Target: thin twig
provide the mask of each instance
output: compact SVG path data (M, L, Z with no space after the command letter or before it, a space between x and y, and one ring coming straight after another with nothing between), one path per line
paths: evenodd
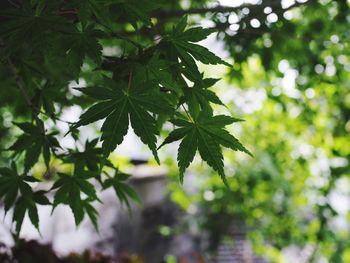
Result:
M99 22L101 21L97 21L95 22L102 26L106 28L106 29L110 31L110 35L111 37L115 37L128 42L133 45L139 49L143 49L144 47L140 44L139 43L132 40L119 34L119 33L114 32L113 29L111 29L108 25L104 25L106 24Z
M56 15L76 15L78 12L78 10L74 9L70 10L58 10L53 13Z
M127 89L128 91L128 93L130 93L132 80L132 71L130 71L129 76Z

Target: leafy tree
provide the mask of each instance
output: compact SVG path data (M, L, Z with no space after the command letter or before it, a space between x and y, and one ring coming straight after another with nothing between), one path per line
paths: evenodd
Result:
M211 103L224 104L209 88L217 81L206 77L198 70L197 61L207 64L232 66L196 42L206 39L215 30L198 27L188 27L187 15L170 24L171 28L151 19L158 17L152 13L170 6L155 1L6 1L0 15L2 22L0 30L2 62L1 67L1 82L5 87L1 97L3 104L2 111L12 112L15 120L12 124L22 130L20 134L13 136L17 129L11 125L5 129L12 144L3 139L4 153L2 161L4 165L1 171L1 195L4 199L6 212L14 206L13 219L16 223L16 230L18 234L27 211L34 226L38 227L37 204L52 205L53 209L60 204L67 204L72 209L77 226L87 214L97 228L97 212L90 203L99 200L92 181L99 183L103 188L114 187L120 200L128 204L128 198L136 199L136 193L122 181L127 179L107 158L122 141L130 126L145 145L149 147L156 161L160 163L157 151L157 138L165 122L170 121L183 127L170 134L164 144L182 139L178 155L181 181L186 168L192 161L197 148L202 158L217 171L225 182L222 151L220 145L249 153L239 141L225 130L225 126L238 120L227 116L214 116ZM64 149L59 142L62 131L56 129L57 122L64 122L60 116L65 108L76 104L86 109L77 123L70 123L70 129L64 136L72 136L78 144L80 127L103 120L100 137L85 143L84 149ZM49 173L52 160L74 165L74 169L69 173L58 171L55 175L55 183L48 192L55 192L54 199L51 203L42 191L33 191L29 183L39 180L33 177L32 167L43 160ZM69 81L82 79L88 83L85 88L74 88L85 96L72 96L72 90L68 88ZM122 52L114 57L103 54L103 46L111 45L123 48ZM144 28L155 32L157 39L148 38L138 39ZM6 166L8 157L15 159L10 167ZM115 178L111 177L110 170L116 170ZM6 95L11 90L15 96L10 98Z
M33 223L37 226L36 204L44 204L56 206L60 203L70 205L78 225L86 213L96 225L96 212L90 204L98 199L98 194L92 184L94 180L104 188L113 187L121 201L126 202L136 194L123 183L128 177L116 168L107 157L120 145L128 129L131 127L160 163L157 153L158 147L180 140L176 177L182 179L197 150L201 157L222 179L201 168L203 174L209 173L210 177L202 177L205 188L200 196L209 189L217 196L212 201L202 200L200 204L205 216L202 222L215 234L215 215L239 215L258 228L252 235L257 244L268 242L266 253L271 253L289 244L303 245L307 243L315 245L313 260L327 256L332 262L345 262L343 254L348 253L348 234L333 228L331 223L335 216L330 197L337 184L349 176L349 70L349 2L345 0L294 1L287 5L286 1L264 0L256 4L244 4L236 7L214 6L212 1L200 0L187 1L188 6L179 1L135 0L33 1L5 1L1 2L0 27L1 63L0 78L4 88L0 89L1 147L1 184L0 193L7 209L14 207L18 233L24 215L27 211ZM202 68L223 63L225 69L221 71L232 85L230 92L248 92L252 86L265 90L266 99L259 110L249 109L253 113L249 116L239 100L229 101L222 107L227 100L216 87L217 79L203 76ZM52 203L46 197L47 192L34 192L28 183L38 179L33 176L33 164L42 162L46 164L49 176L52 172L52 163L59 161L73 166L72 171L60 171L55 175L55 198ZM68 133L76 142L76 149L62 149L59 142L65 132L56 128L63 121L62 112L74 104L86 109L77 123L69 123ZM320 186L307 186L315 175L309 172L313 162L319 161L321 156L344 163L339 166L328 165L328 172L319 172L325 183ZM226 62L199 44L215 31L230 57ZM81 126L90 125L103 119L100 136L80 147L79 141ZM245 154L237 159L221 147L250 153L243 145L247 145L254 154L254 159ZM294 148L304 143L314 149L311 156L307 157ZM242 144L229 132L231 123L242 130ZM286 70L297 84L286 91L279 83L288 80ZM185 207L191 200L181 195L177 187L173 195ZM161 144L158 135L168 133L166 121L176 126ZM69 88L68 82L83 79L86 83L85 87ZM202 28L192 24L204 18L210 21L210 28ZM242 127L238 119L227 115L231 108L235 108L236 116L248 120ZM116 48L115 54L106 53L108 47ZM308 200L310 194L325 201ZM223 155L228 157L223 167ZM305 214L304 209L311 211L310 216ZM14 158L12 165L7 161Z

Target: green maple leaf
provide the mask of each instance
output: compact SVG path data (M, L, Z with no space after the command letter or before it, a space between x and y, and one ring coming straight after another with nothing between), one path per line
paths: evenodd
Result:
M80 171L84 170L85 167L87 167L89 171L95 171L95 172L99 170L99 166L102 162L102 161L106 162L103 157L103 153L101 148L96 146L98 139L95 139L91 141L86 140L85 145L85 149L84 151L80 151L76 150L71 152L70 153L65 159L65 162L74 163L75 167L75 169Z
M200 27L196 27L185 30L187 23L187 15L180 20L180 21L174 28L172 34L161 42L166 50L172 50L185 66L187 70L183 71L183 72L190 80L194 81L200 79L200 73L196 64L195 60L199 61L205 64L223 64L228 66L232 66L227 63L206 48L195 43L205 39L212 33L216 31L212 29L208 29Z
M138 195L126 182L130 175L124 173L120 173L117 169L113 177L110 177L103 182L103 189L106 189L110 187L113 187L117 196L118 196L119 200L127 206L129 210L131 209L129 199L131 199L136 202L140 204L142 203Z
M90 58L98 65L102 62L102 47L96 39L96 35L102 34L101 32L92 28L88 26L83 32L70 35L65 37L65 41L66 49L68 50L67 55L68 65L73 72L75 78L77 78L79 74L82 65L86 56Z
M54 197L53 210L60 204L68 204L70 207L73 213L76 225L80 224L84 218L85 212L86 212L97 229L96 213L97 214L96 210L91 206L90 202L97 200L99 200L96 194L95 187L87 180L92 177L92 174L84 171L79 171L79 174L74 174L73 176L61 173L59 173L59 179L55 183L51 189L58 189ZM81 194L84 194L88 197L85 199L82 198Z
M5 213L7 213L10 208L14 206L13 221L16 222L16 233L19 234L24 217L27 211L32 224L39 230L39 221L36 203L44 205L50 204L50 203L46 196L44 191L33 192L28 182L36 182L38 181L34 178L24 174L19 176L16 165L13 162L11 168L3 167L0 168L0 198L3 198Z
M202 159L208 163L214 170L218 172L224 183L226 183L226 179L223 167L224 167L221 146L237 151L242 151L250 155L252 154L233 136L226 130L224 128L225 126L241 120L224 115L210 116L207 111L202 111L194 121L190 121L183 119L176 119L172 120L173 124L180 128L173 130L159 147L159 148L166 144L182 139L178 150L178 154L177 158L178 162L181 182L183 181L183 176L186 169L193 160L197 149Z
M14 207L13 217L13 221L16 222L16 231L17 235L19 234L24 218L25 214L28 212L29 217L32 223L36 228L38 231L39 229L39 220L38 211L35 202L29 199L22 196L18 198Z
M18 174L17 169L14 163L13 163L11 168L3 167L0 168L0 198L4 198L4 204L5 212L7 212L14 203L18 196L21 189L22 194L25 193L30 192L31 190L28 184L25 182L26 176L20 175Z
M184 96L181 98L180 103L186 102L188 106L190 112L192 116L197 116L200 111L204 110L208 112L212 112L212 109L210 105L210 102L215 104L224 105L222 102L214 92L208 89L210 87L214 85L219 79L204 79L196 82L193 87L188 88L184 89Z
M92 0L82 0L78 1L78 16L84 28L91 20L90 18L93 16L101 23L106 26L110 26L112 22L110 18L110 14L108 8L108 1Z
M94 105L90 108L81 116L79 122L73 127L77 127L91 123L101 119L106 118L101 129L102 133L101 140L103 141L102 148L106 155L113 151L118 145L122 143L123 139L127 132L130 123L135 133L151 150L158 163L159 161L156 148L156 137L159 133L155 117L150 114L172 114L172 107L160 92L153 88L154 83L143 83L143 87L120 86L114 82L109 81L109 87L97 88L94 87L78 89L89 96L102 101Z
M155 53L151 58L146 64L140 65L139 74L143 74L143 75L148 77L149 80L154 80L158 82L161 86L168 90L174 91L174 92L179 95L183 93L179 85L173 77L170 70L173 65L174 67L174 63L170 63L164 60L159 58L159 53Z
M39 15L35 14L35 10L28 8L22 8L24 9L12 10L0 10L0 16L8 18L1 25L0 32L0 36L10 41L11 44L19 46L22 44L15 44L18 43L28 42L32 45L28 51L34 51L36 48L41 50L51 43L54 35L73 34L77 32L75 26L70 23L65 19L59 16L49 15L44 12Z
M24 165L25 171L28 171L38 160L41 153L42 153L46 165L48 168L53 146L56 148L60 147L58 142L56 138L54 137L55 133L45 134L43 132L43 123L38 121L36 125L29 123L15 123L25 134L20 135L17 140L13 145L8 148L8 150L13 151L15 155L25 152Z

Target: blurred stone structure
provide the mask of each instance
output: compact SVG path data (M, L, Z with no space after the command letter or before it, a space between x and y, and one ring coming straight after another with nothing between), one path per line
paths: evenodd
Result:
M139 256L147 263L153 263L162 262L165 256L170 249L172 238L171 236L163 236L160 232L160 227L165 226L170 227L175 224L178 210L176 205L170 201L170 199L166 192L166 177L167 169L145 165L137 165L133 171L133 175L130 180L131 185L139 195L144 205L133 204L130 213L125 207L121 213L118 213L114 227L115 238L114 241L115 252L118 257L124 254L134 254Z
M246 237L248 230L243 221L237 218L233 218L228 233L229 238L221 241L215 254L211 259L203 259L201 253L205 248L200 245L208 242L208 236L192 236L188 233L161 235L160 227L172 228L180 223L183 215L178 207L171 201L167 191L167 168L147 165L141 162L136 164L130 172L132 176L129 182L139 195L144 204L140 205L131 201L131 214L125 205L121 205L116 197L113 188L100 192L101 203L96 203L96 208L99 213L99 234L95 230L90 221L86 218L77 229L75 225L74 219L69 207L59 206L51 216L51 206L39 206L41 237L26 216L22 236L27 239L36 239L43 243L50 243L59 255L64 255L74 252L81 253L87 249L98 251L121 258L125 255L136 255L143 259L145 263L162 263L166 255L173 255L178 258L178 262L199 263L268 263L264 259L254 255L249 241ZM11 237L8 231L12 224L9 216L0 226L0 241L8 245L12 245ZM41 183L40 187L50 188L53 182L47 182L47 185Z
M229 229L227 234L228 238L221 241L219 244L217 251L213 257L212 262L215 263L269 263L264 258L256 256L253 252L250 241L246 237L247 233L249 230L246 226L243 220L237 218L233 218L232 223Z

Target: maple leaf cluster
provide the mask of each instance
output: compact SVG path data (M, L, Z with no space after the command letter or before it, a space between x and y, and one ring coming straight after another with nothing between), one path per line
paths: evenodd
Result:
M226 183L223 160L222 147L251 154L225 127L240 120L226 115L214 115L212 104L224 105L219 98L211 89L218 79L204 78L196 63L230 65L198 43L214 32L211 28L189 27L186 15L156 41L147 45L114 32L117 25L112 15L122 16L124 11L130 14L127 22L137 31L140 24L156 28L146 12L159 7L153 1L107 1L91 0L86 1L67 1L63 7L61 1L23 1L23 5L0 12L0 17L4 19L0 26L0 38L5 56L5 69L12 77L8 82L19 90L24 103L30 113L28 118L14 123L22 132L7 149L16 160L10 168L4 167L0 169L0 196L4 200L6 212L13 206L17 233L19 233L24 216L27 211L33 224L38 227L37 205L51 205L54 210L59 204L66 204L72 209L77 226L87 214L97 228L97 212L91 203L99 200L93 180L99 184L102 190L112 187L120 200L129 206L129 199L139 201L136 193L126 182L129 176L119 171L109 160L109 156L123 141L130 127L151 152L159 164L158 151L160 147L175 141L181 140L178 151L179 178L182 182L185 171L193 160L197 150L203 160L221 176ZM85 146L64 150L59 141L60 132L49 127L47 121L59 122L62 108L77 105L86 108L77 123L71 123L66 136L71 136L75 141L79 142L79 128L103 120L100 137L86 141ZM52 189L45 191L34 191L29 182L39 182L33 175L32 167L42 159L49 170L51 161L57 160L75 167L69 172L56 172ZM126 47L122 55L114 57L103 56L103 43L111 39ZM82 78L87 79L87 87L76 88L83 96L73 96L66 83ZM157 139L165 122L172 122L176 127L161 144ZM54 200L47 197L52 191ZM63 15L72 13L73 17Z

